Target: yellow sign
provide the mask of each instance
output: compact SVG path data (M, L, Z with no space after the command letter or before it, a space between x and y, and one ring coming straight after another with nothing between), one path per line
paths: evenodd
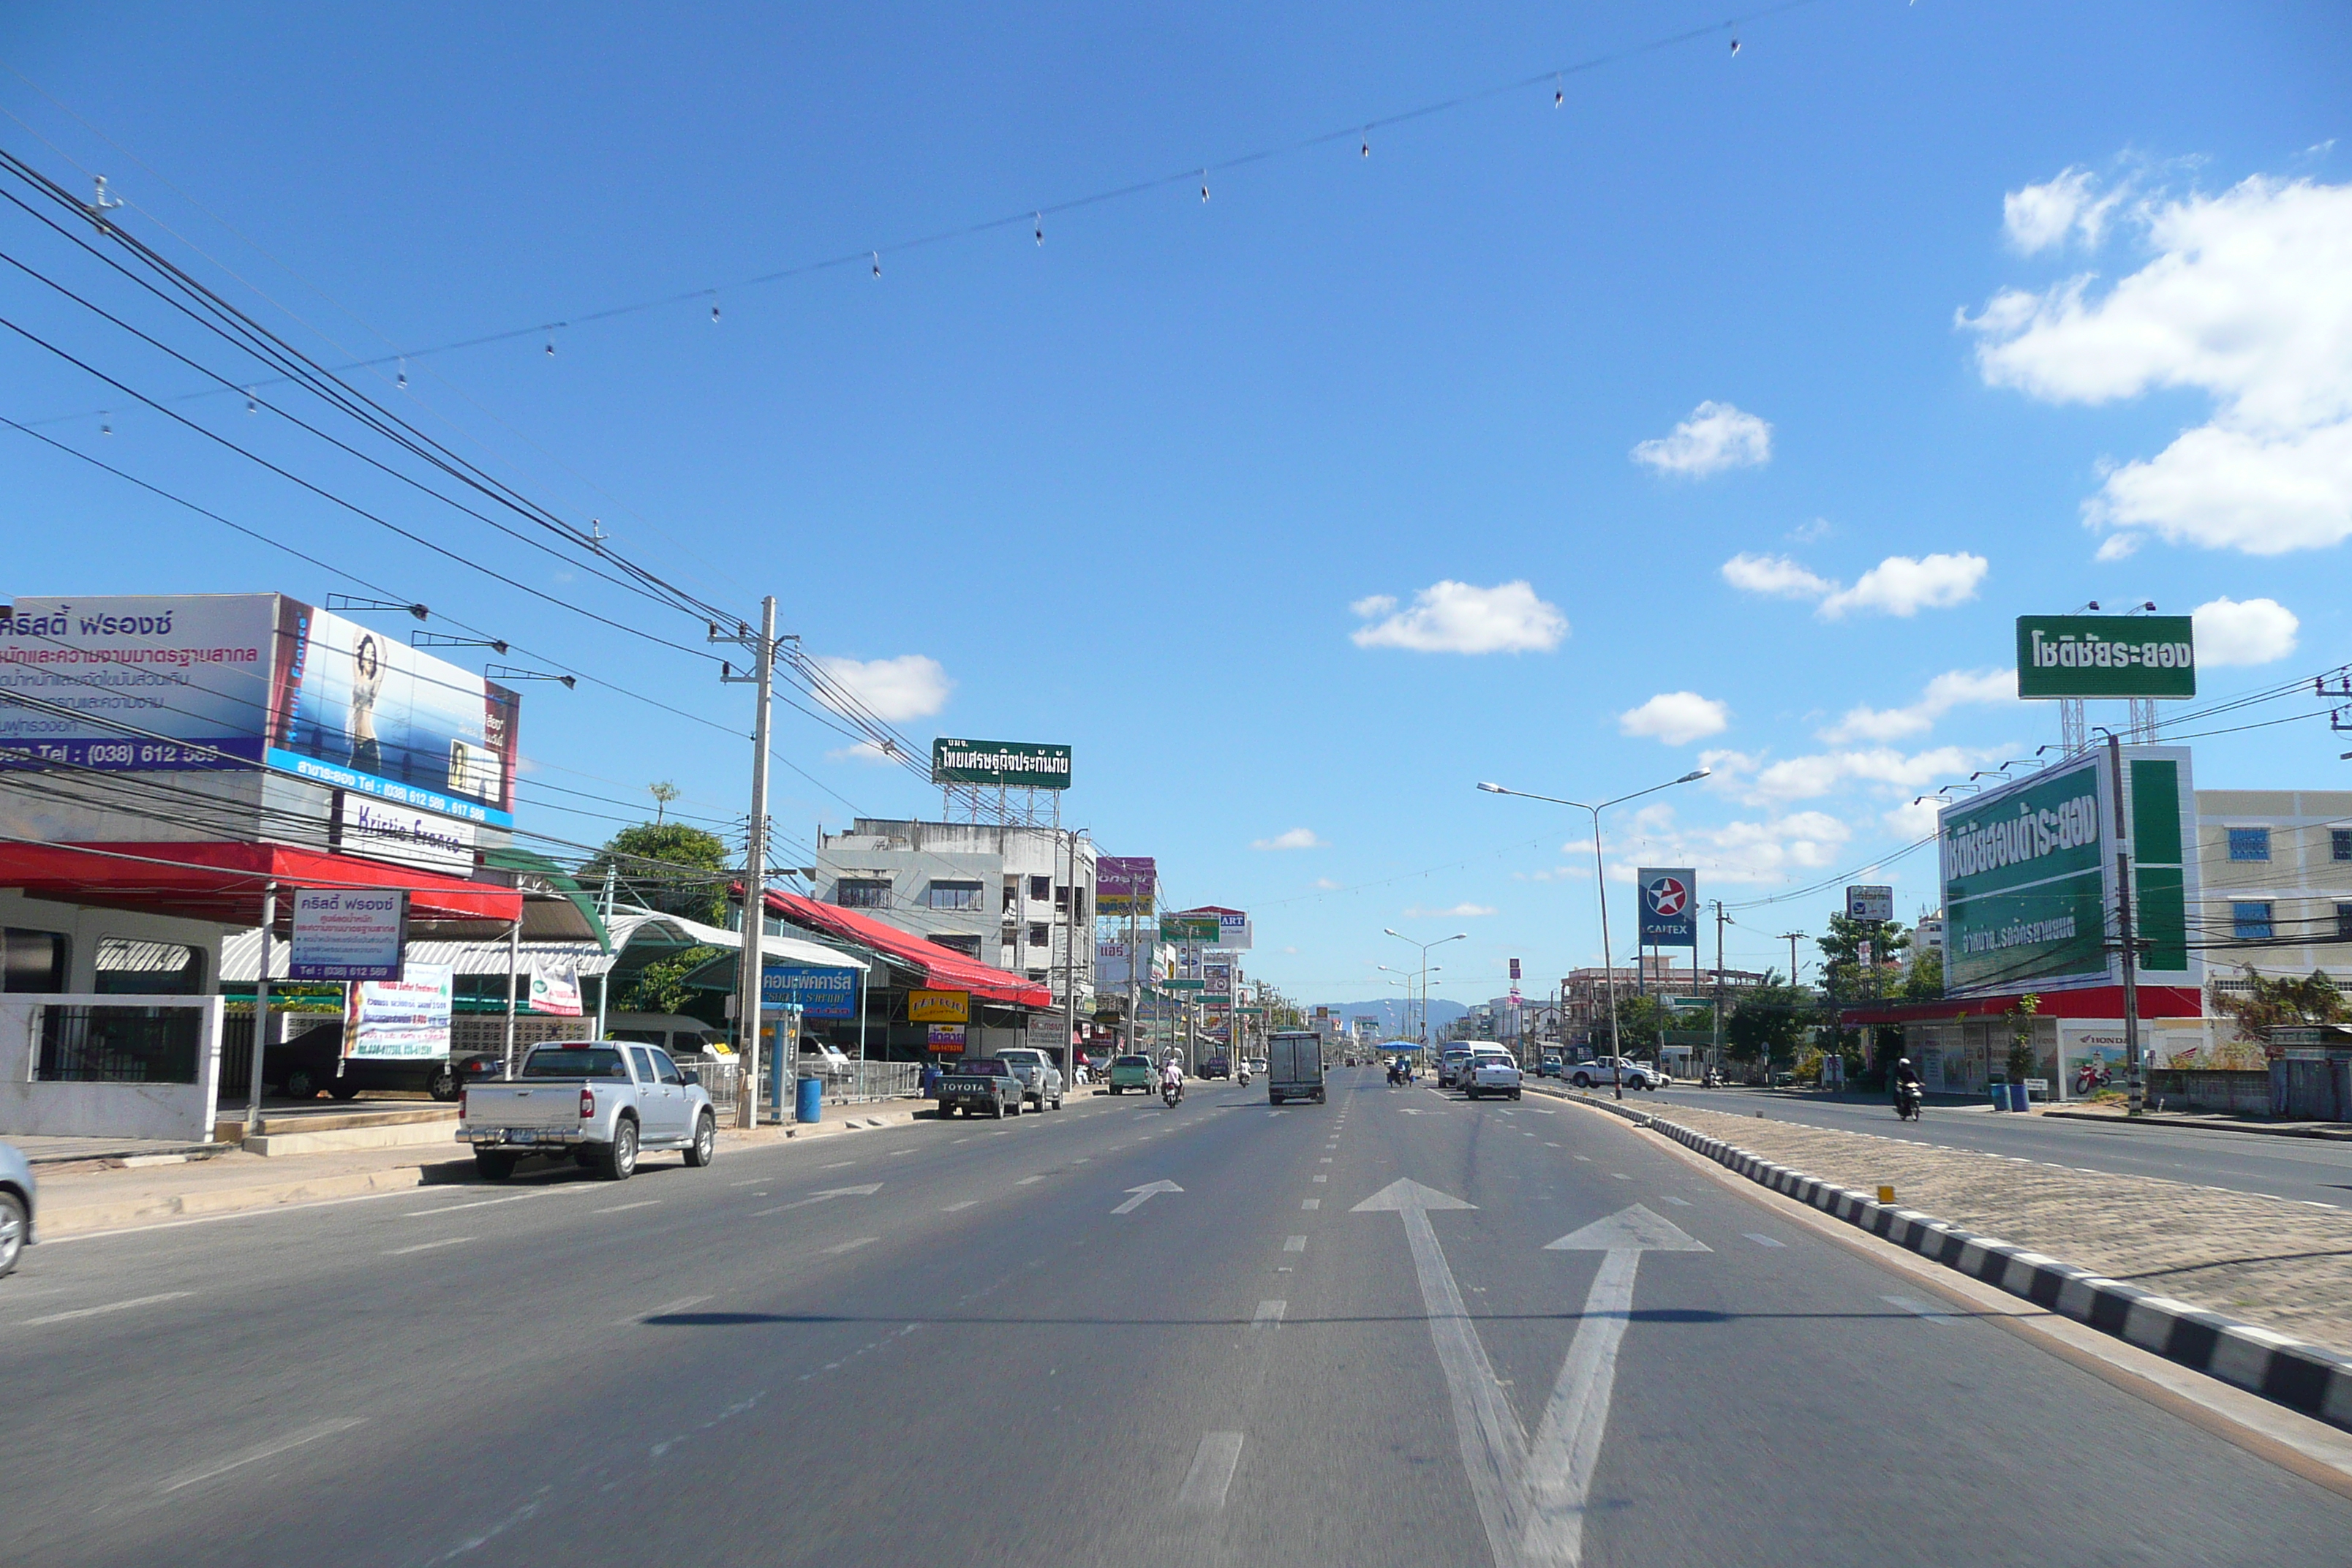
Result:
M908 1022L915 1023L965 1024L970 1018L970 993L966 991L913 989L908 992Z

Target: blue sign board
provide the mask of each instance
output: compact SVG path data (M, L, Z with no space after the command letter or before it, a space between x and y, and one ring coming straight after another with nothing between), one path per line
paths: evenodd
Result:
M1643 868L1636 872L1639 893L1639 941L1646 946L1688 946L1696 951L1698 943L1695 869Z
M850 1019L857 1015L857 973L856 970L769 963L762 967L761 1003L762 1010L797 1005L805 1018Z

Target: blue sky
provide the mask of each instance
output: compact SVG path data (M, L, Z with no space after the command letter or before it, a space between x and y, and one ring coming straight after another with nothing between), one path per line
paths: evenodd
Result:
M106 173L140 234L331 360L443 344L873 249L879 258L608 320L411 360L404 411L703 594L751 610L759 594L912 733L1068 741L1077 751L1068 814L1112 852L1158 855L1173 897L1255 911L1258 971L1316 1000L1375 995L1398 929L1454 943L1441 994L1473 1000L1598 955L1592 893L1570 815L1474 792L1479 779L1584 799L1632 791L1710 761L1719 774L1616 826L1612 858L1699 866L1702 895L1749 900L1861 865L1915 838L1912 795L2056 738L2054 713L1998 697L2015 614L2152 599L2168 613L2204 607L2205 693L2263 688L2341 662L2352 481L2352 34L2330 4L2116 5L1828 0L1561 79L1337 141L1116 199L912 249L898 243L1338 131L1720 21L1708 5L856 7L408 6L16 5L0 19L0 142L75 189ZM199 441L20 340L0 344L0 413L573 668L740 723L741 688L405 544ZM281 590L315 599L349 585L0 429L10 593ZM635 802L663 776L704 816L740 812L747 748L715 731L587 687L530 690L521 731L540 782ZM320 455L216 397L176 407L551 594L622 620L661 614ZM865 814L933 813L937 795L786 711L774 816L790 838ZM2203 784L2336 787L2342 747L2322 719L2197 741ZM194 381L18 276L0 283L7 315L144 389L188 392ZM1827 894L1743 914L1727 956L1759 966L1822 920ZM525 823L588 841L614 825L558 810L544 789ZM1935 898L1926 854L1888 868L1906 916ZM8 208L9 250L47 264L60 255Z

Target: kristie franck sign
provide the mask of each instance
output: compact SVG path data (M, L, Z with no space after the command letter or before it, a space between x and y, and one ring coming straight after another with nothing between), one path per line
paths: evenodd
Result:
M401 891L302 889L294 891L289 978L299 981L390 981L402 979L406 924L406 894Z

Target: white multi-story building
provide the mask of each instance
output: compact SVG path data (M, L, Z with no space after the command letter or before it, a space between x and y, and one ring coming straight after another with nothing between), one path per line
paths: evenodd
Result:
M2189 936L2192 946L2201 945L2212 986L2224 992L2243 987L2246 966L2262 974L2304 976L2324 970L2340 984L2352 981L2352 792L2198 790L2197 796L2201 909L2191 920Z
M863 910L951 950L1050 986L1058 1000L1067 982L1084 1005L1095 992L1094 904L1096 846L1083 836L1051 827L858 818L846 832L821 834L814 897L826 902Z

